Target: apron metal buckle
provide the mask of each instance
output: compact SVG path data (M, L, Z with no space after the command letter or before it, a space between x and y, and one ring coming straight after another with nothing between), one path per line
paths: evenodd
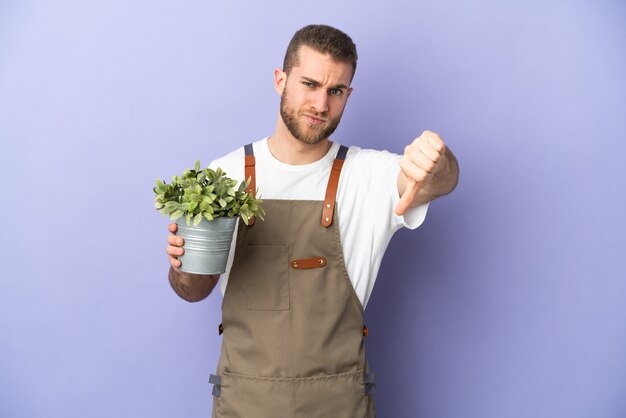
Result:
M376 373L372 372L371 372L364 374L365 395L368 396L375 394L376 390Z
M213 385L212 394L213 396L220 397L221 395L221 386L222 380L221 376L210 374L209 383Z

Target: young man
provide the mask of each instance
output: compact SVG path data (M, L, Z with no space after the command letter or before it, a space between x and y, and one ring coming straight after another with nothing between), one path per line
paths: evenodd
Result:
M240 222L235 233L226 273L222 277L222 349L216 375L211 376L214 397L213 416L254 418L301 417L375 417L373 398L376 377L368 368L363 341L368 332L363 322L363 310L368 300L385 250L394 232L402 226L414 229L422 223L430 200L453 191L459 177L456 159L436 133L426 131L405 148L403 157L387 152L340 146L328 139L337 126L352 90L350 86L357 63L356 47L346 34L330 26L312 25L297 31L287 48L283 68L274 71L274 85L281 99L276 129L272 135L241 148L211 163L212 168L221 167L233 178L253 178L263 199L266 219L247 226ZM167 251L171 265L169 280L176 293L190 302L206 298L217 283L219 276L203 276L181 272L178 258L183 252L183 239L175 235L177 224L171 223Z

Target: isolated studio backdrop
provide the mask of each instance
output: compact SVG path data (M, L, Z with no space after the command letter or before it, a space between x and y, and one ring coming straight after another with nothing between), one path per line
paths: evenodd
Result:
M403 147L427 128L439 132L460 159L461 181L454 194L433 203L422 228L398 232L390 244L366 312L371 367L379 374L377 405L382 418L616 418L626 416L626 295L625 228L626 128L626 5L618 1L320 1L316 2L106 1L4 1L0 3L1 277L0 302L0 416L10 418L209 417L212 399L207 379L218 359L221 296L217 291L202 303L186 304L169 289L165 251L167 220L153 209L153 179L168 178L199 159L204 163L273 132L279 100L272 87L272 75L293 32L307 23L328 23L344 30L355 39L360 57L352 94L335 141L403 153Z

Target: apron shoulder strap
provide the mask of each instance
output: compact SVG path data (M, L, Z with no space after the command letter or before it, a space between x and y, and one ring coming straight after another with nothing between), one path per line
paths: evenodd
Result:
M348 148L342 144L333 163L330 175L323 204L322 219L322 226L329 228L332 224L340 173L347 154ZM250 179L250 183L246 191L254 196L256 195L255 166L255 160L252 143L244 145L245 155L245 180ZM252 226L256 218L252 217L249 222L248 226Z
M247 193L251 193L253 197L256 197L255 165L255 160L252 143L244 145L245 155L245 167L244 171L245 175L245 182L250 178L250 183L246 190ZM247 226L253 225L255 221L255 217L254 216L250 218Z
M348 149L345 145L341 145L333 164L330 175L323 204L322 217L321 222L323 227L329 228L332 223L340 174L345 160Z

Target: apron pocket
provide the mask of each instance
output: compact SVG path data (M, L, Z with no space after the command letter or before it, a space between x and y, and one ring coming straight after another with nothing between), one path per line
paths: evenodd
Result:
M293 385L291 379L265 378L251 377L227 373L222 373L221 390L221 396L213 399L217 404L217 418L272 418L291 417L293 408Z
M300 379L294 381L295 391L295 418L326 418L330 417L353 418L363 418L367 416L367 407L369 399L365 396L363 371L345 373Z
M253 377L223 372L221 376L221 392L219 397L214 397L216 418L327 418L331 417L352 418L373 417L373 408L367 408L371 398L365 395L364 374L362 370L353 372L321 376L317 377L286 378Z
M289 271L288 247L283 245L272 246L250 245L246 247L243 266L238 277L246 296L247 310L288 310L290 306Z

